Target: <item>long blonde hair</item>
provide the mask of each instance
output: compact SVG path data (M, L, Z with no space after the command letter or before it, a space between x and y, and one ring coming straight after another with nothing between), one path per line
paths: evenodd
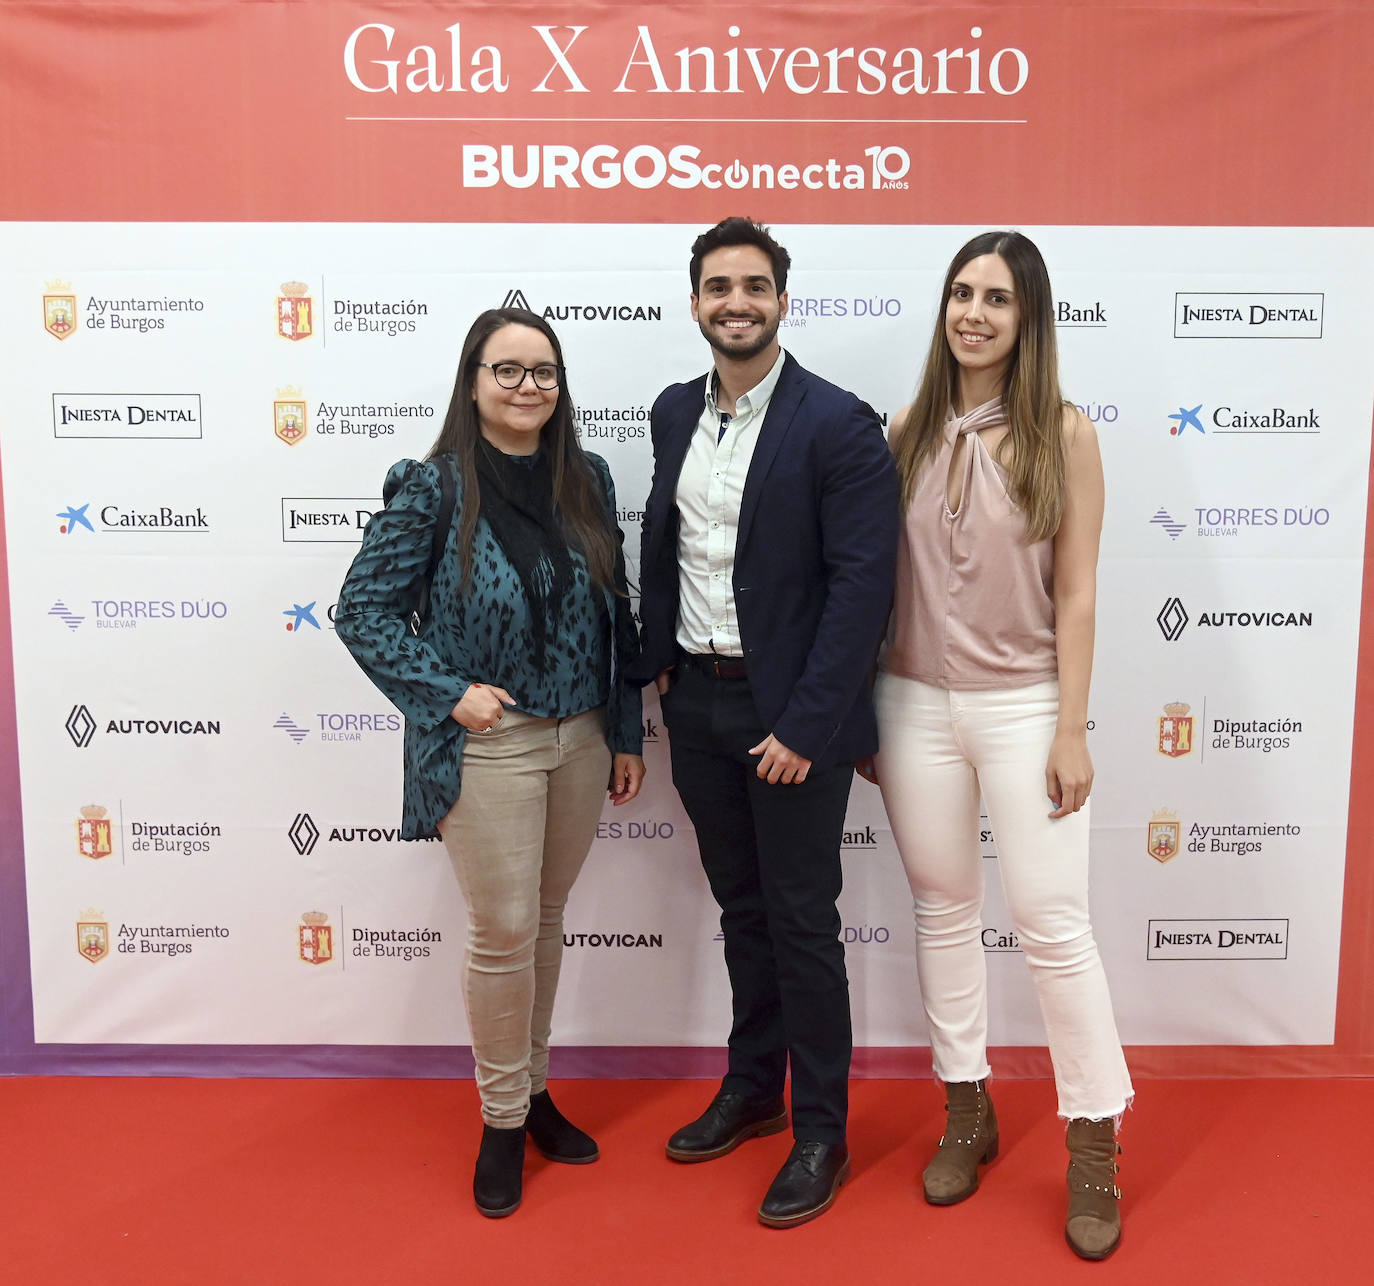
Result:
M996 459L1007 468L1010 494L1025 514L1028 544L1053 536L1061 521L1065 494L1064 412L1067 404L1060 391L1052 293L1044 261L1035 243L1017 231L989 231L972 238L954 257L945 278L939 314L933 331L918 393L902 422L894 427L896 463L901 481L903 505L909 504L921 468L936 451L957 390L958 369L945 334L945 312L954 278L972 259L991 254L999 255L1009 267L1020 308L1019 332L1002 392L1009 430L995 450Z

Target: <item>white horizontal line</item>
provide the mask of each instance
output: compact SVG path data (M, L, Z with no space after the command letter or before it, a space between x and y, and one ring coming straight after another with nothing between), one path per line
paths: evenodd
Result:
M804 125L811 124L842 125L903 125L926 124L982 125L1017 125L1029 123L1023 119L883 118L748 118L740 117L718 118L639 118L613 117L545 118L433 116L347 116L345 120L356 122L439 122L491 124L530 123L571 125L588 124L768 124Z

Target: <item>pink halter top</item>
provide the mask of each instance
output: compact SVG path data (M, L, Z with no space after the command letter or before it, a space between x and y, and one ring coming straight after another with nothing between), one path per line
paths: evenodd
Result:
M924 465L907 511L899 554L894 609L881 669L950 690L1023 687L1057 677L1053 595L1053 541L1025 544L1025 517L1008 493L1006 472L995 460L977 431L1005 423L1003 404L998 398L946 420L938 450ZM957 439L968 438L959 508L952 514L947 501L949 470Z

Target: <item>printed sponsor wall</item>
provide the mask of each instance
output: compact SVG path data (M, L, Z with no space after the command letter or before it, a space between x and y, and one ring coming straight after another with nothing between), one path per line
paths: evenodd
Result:
M480 309L516 301L550 317L564 343L584 444L609 460L631 552L651 473L647 410L663 385L704 371L709 353L688 314L687 250L697 231L738 209L769 219L795 260L782 342L804 363L867 398L887 423L913 392L949 254L982 225L1019 225L1039 242L1052 269L1065 388L1098 428L1108 478L1092 720L1095 922L1127 1043L1159 1051L1304 1050L1369 1055L1340 1035L1340 1008L1366 1004L1341 981L1369 848L1348 838L1369 479L1371 175L1360 171L1318 235L1297 183L1272 184L1266 200L1198 188L1193 219L1144 186L1066 198L1054 128L1077 116L1056 85L1064 11L995 6L977 21L918 9L905 47L840 9L758 10L756 48L725 11L561 6L562 26L503 10L387 9L302 4L279 16L279 47L300 50L315 89L287 124L249 121L222 146L263 142L262 175L295 147L294 205L187 152L182 118L158 138L160 174L183 168L199 182L150 190L138 148L114 163L91 154L91 220L51 198L35 146L9 199L0 326L7 362L0 433L16 756L3 821L6 1066L432 1070L467 1042L459 984L465 913L441 844L398 840L400 719L332 637L337 590L394 460L427 452L444 414L461 336ZM635 1072L694 1068L690 1051L722 1042L729 1008L715 914L669 774L666 737L652 696L644 709L649 784L632 806L608 810L569 909L557 1041L585 1052L568 1067ZM844 926L862 1067L916 1067L881 1054L921 1047L908 893L877 791L856 782L845 839ZM999 886L989 830L985 930L996 1044L1038 1049L1039 1014ZM1106 118L1076 125L1084 154L1147 153L1142 69L1094 83ZM1206 95L1239 113L1254 23L1200 8L1175 16L1214 37ZM1275 65L1275 96L1348 58L1325 5L1285 18L1299 65ZM204 74L212 87L238 68L252 104L259 71L242 50L265 30L255 5L205 6L230 41ZM152 6L123 16L132 68L151 42L208 50L207 31L142 31ZM1106 7L1082 39L1104 49L1138 35L1133 12ZM21 23L2 38L50 58L50 31ZM1014 152L1000 194L981 189ZM1010 138L1035 141L1036 175ZM36 102L39 80L6 92ZM228 129L200 115L200 138Z

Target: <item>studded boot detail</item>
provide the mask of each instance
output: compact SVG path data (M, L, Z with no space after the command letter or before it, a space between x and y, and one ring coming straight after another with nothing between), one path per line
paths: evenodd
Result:
M1118 1202L1121 1194L1114 1179L1120 1168L1115 1158L1120 1152L1112 1119L1095 1120L1077 1117L1068 1123L1066 1140L1070 1158L1067 1172L1068 1200L1066 1239L1076 1254L1087 1260L1103 1260L1114 1251L1121 1238L1121 1220Z
M986 1081L946 1083L946 1127L937 1153L923 1172L923 1189L927 1202L934 1205L952 1205L972 1195L978 1188L978 1166L995 1160L999 1147L998 1128L995 1110L986 1090Z

